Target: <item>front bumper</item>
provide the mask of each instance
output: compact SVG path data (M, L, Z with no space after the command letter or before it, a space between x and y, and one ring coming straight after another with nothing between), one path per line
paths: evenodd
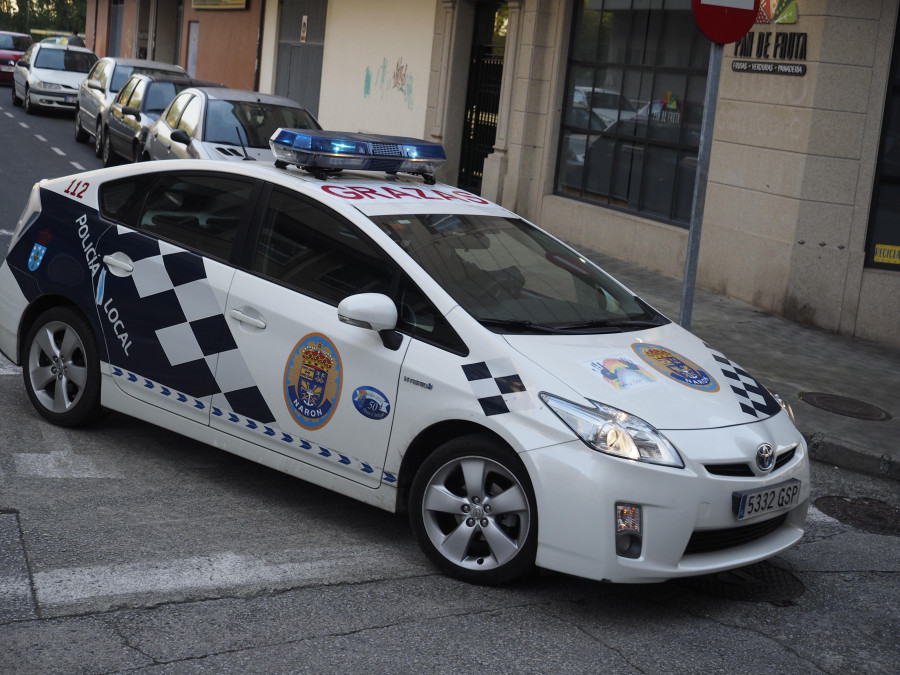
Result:
M43 107L49 108L70 109L74 109L77 102L77 92L64 90L60 91L53 90L49 91L45 90L31 89L29 95L33 104Z
M713 573L751 564L773 556L797 542L802 536L810 495L808 457L805 442L784 413L763 422L721 429L664 432L682 453L686 468L677 469L615 458L593 451L578 440L521 454L534 484L539 513L537 566L587 578L624 583L657 582L672 578ZM799 502L790 509L739 521L732 508L733 493L777 484L791 479L800 480ZM640 504L642 511L642 548L638 558L617 556L615 542L615 503ZM776 446L783 453L793 451L790 460L769 474L738 477L714 475L705 466L754 461L756 447L766 442ZM687 552L689 545L700 552Z

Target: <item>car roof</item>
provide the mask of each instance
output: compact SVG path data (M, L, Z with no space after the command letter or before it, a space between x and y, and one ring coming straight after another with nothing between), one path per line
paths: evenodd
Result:
M136 72L131 74L130 78L144 79L154 82L186 83L195 88L204 87L223 87L224 85L192 78L190 76L175 72L157 73L159 72Z
M126 66L151 68L179 73L184 73L184 69L180 66L165 62L140 59L106 56L101 58L100 60L113 62L117 65L122 65Z
M196 86L192 88L205 94L209 99L216 100L221 100L265 103L300 108L304 108L299 103L285 97L246 90L235 89L220 87Z
M22 33L10 31L0 30L0 34L11 35L21 37L32 37L26 33Z
M89 48L73 46L66 44L45 43L41 42L33 45L36 49L59 50L64 50L81 52L85 53L94 54Z

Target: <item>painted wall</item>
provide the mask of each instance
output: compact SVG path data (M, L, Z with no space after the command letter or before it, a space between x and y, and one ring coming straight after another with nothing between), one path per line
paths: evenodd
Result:
M352 131L424 137L429 78L432 64L433 31L437 0L328 0L321 94L318 119L324 127Z

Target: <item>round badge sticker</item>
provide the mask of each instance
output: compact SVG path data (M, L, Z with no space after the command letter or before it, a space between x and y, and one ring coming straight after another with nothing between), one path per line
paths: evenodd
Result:
M317 429L323 427L335 412L340 396L342 380L342 370L340 357L335 347L327 337L321 334L314 333L306 336L296 345L289 358L285 369L284 386L287 407L298 424L306 429Z
M385 419L390 411L390 403L387 397L379 390L373 387L368 386L364 386L356 389L353 393L353 403L357 410L364 416L370 419L377 420Z
M714 392L719 391L719 385L715 379L698 365L680 354L661 346L652 344L637 343L632 345L632 348L638 356L656 370L673 380L679 383L701 391Z

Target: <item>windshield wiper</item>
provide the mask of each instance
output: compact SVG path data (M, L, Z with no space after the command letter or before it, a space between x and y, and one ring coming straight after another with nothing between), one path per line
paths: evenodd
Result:
M477 318L477 321L486 327L504 329L511 332L530 332L528 331L559 334L562 333L568 333L571 331L559 329L558 327L534 323L526 320L509 320L486 318Z
M587 330L597 333L607 333L622 332L622 327L633 327L628 323L621 323L617 320L607 321L593 321L570 324L556 324L552 325L535 323L525 320L506 320L487 318L479 318L478 321L483 325L490 328L497 328L516 333L535 332L555 334L565 334L569 335L582 333ZM646 326L657 326L657 323L645 322Z
M556 326L556 328L569 331L574 330L593 329L612 328L610 329L647 328L658 327L668 322L660 319L613 319L593 320L575 323Z

